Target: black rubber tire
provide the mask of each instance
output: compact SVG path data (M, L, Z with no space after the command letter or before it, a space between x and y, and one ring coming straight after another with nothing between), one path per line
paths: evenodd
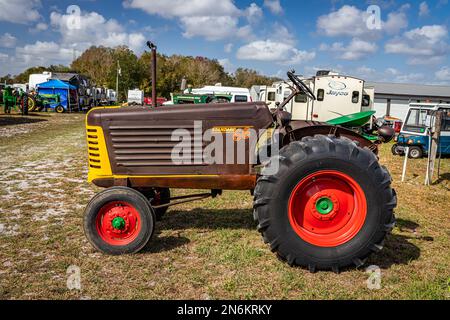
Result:
M61 114L65 112L64 107L60 105L55 108L55 112Z
M122 187L114 187L105 190L96 195L89 203L85 210L84 221L84 231L87 238L94 248L101 252L111 255L133 254L138 252L143 249L150 240L154 232L156 218L153 210L147 199L140 193L130 188ZM96 229L96 220L99 210L106 204L114 201L124 201L134 206L138 212L142 223L140 232L136 239L130 244L123 246L116 246L106 243L99 235Z
M408 158L413 159L419 159L423 158L423 151L421 147L414 146L409 148Z
M264 240L278 256L292 266L308 267L311 272L318 270L332 270L336 272L352 265L359 267L363 266L367 257L372 253L380 251L383 247L384 240L387 234L391 232L395 224L395 219L393 211L397 203L396 193L391 187L391 177L388 171L380 165L376 156L369 150L358 147L356 143L348 139L319 135L314 137L303 138L301 142L294 142L281 149L279 156L273 157L271 161L279 161L280 167L276 175L264 175L264 168L255 188L254 211L254 217L258 224L258 230L262 235ZM365 222L358 234L346 243L336 247L324 247L316 246L305 241L296 233L289 222L288 211L288 201L291 193L300 180L309 175L322 170L336 170L352 177L361 187L365 194L368 208Z
M145 198L149 200L151 205L159 205L166 204L170 203L171 194L169 188L151 188L149 189L141 189L137 191L141 192L145 197ZM161 221L163 217L166 213L168 211L168 207L164 207L166 208L153 209L155 213L156 219L157 221ZM155 196L155 191L160 193L160 199L161 199L160 203L156 204L155 204L153 200Z
M394 144L391 149L392 154L395 156L399 156L404 155L404 151L399 149L399 145L398 144Z

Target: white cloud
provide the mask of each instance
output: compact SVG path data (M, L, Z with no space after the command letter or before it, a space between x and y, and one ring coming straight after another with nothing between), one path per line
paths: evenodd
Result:
M391 34L395 34L408 26L408 21L406 12L410 7L409 3L405 5L401 6L399 10L389 13L387 21L380 21L381 25L381 29L369 29L367 23L369 20L370 15L365 11L363 11L354 6L345 5L338 10L325 15L320 16L317 21L317 28L320 33L330 37L344 36L351 37L361 37L374 39L379 37L384 32Z
M151 15L158 15L167 18L175 18L179 20L183 30L183 36L190 38L198 36L206 38L208 40L213 41L231 37L238 33L242 29L238 27L240 17L247 15L248 19L254 21L258 15L258 7L253 3L247 10L242 11L237 8L232 0L223 0L219 1L213 0L191 0L187 5L185 0L174 0L170 1L164 0L154 0L150 1L144 0L127 0L123 3L126 8L140 9Z
M0 37L0 47L9 48L13 48L15 47L17 42L17 38L13 36L9 33L6 33L1 36Z
M141 9L149 14L159 15L166 18L181 17L219 16L231 16L240 14L240 12L231 0L223 0L219 1L213 0L192 0L188 3L184 0L173 0L169 1L165 0L154 0L150 1L146 0L126 0L123 5L127 8Z
M446 40L448 36L448 31L445 26L437 25L431 25L418 28L405 32L401 37L397 37L386 43L385 48L386 53L407 55L411 58L408 61L409 64L433 64L441 62L447 56L450 51L450 47Z
M385 73L391 76L396 76L400 74L400 71L394 68L387 68L385 71Z
M425 78L426 78L424 74L420 73L410 73L406 74L402 74L397 76L394 80L394 82L405 83L420 83L424 82Z
M430 15L430 10L428 5L426 1L425 1L421 3L419 7L419 16L421 17L425 17Z
M44 31L48 29L48 25L45 23L38 23L35 28L36 30L40 31Z
M284 10L283 9L281 5L280 0L264 0L264 7L268 8L272 13L278 15L282 14Z
M366 41L356 38L355 38L346 46L341 42L334 43L330 46L323 44L319 47L321 51L328 51L336 55L337 58L344 60L359 60L373 54L378 50L378 46L374 43Z
M0 21L3 21L20 24L25 24L39 20L41 16L38 11L38 9L41 5L40 0L0 0Z
M120 45L127 45L133 50L137 52L141 51L145 45L145 38L143 34L139 33L127 33L122 25L114 19L107 20L101 15L96 12L90 12L81 14L79 28L73 28L70 23L71 19L70 15L61 14L53 11L50 16L50 21L52 26L61 33L63 46L76 46L77 50L82 51L93 45L101 45L113 47Z
M390 34L390 35L397 34L402 30L407 28L409 23L408 20L406 12L410 7L410 5L408 4L404 4L398 11L389 13L387 21L382 23L383 30Z
M291 45L286 43L273 41L274 40L264 40L266 41L258 40L260 41L255 41L241 47L237 53L237 59L243 60L270 61L285 65L297 65L311 60L315 58L315 52L300 51Z
M284 26L278 23L274 23L272 27L271 28L271 34L270 39L272 40L281 42L293 45L296 43L296 40L292 32L291 32Z
M231 53L232 50L234 45L232 44L234 43L229 43L224 46L224 51L227 53Z
M258 23L262 18L263 16L263 12L262 10L257 4L253 3L245 10L245 16L246 16L249 23L254 24Z
M236 69L236 67L232 64L228 58L223 58L225 59L220 59L218 60L219 64L223 67L225 71L229 73L233 73Z
M183 36L187 38L191 38L197 36L203 37L208 40L213 41L222 39L227 38L232 36L237 33L238 27L238 19L230 16L222 16L218 17L210 16L203 16L201 17L185 17L181 18L181 23L185 31L184 30Z
M355 71L355 75L362 78L363 79L369 79L373 78L376 74L377 73L375 69L365 66L360 66L362 67L358 67Z
M69 65L75 56L79 56L81 53L92 45L114 47L121 45L126 45L131 49L138 53L144 48L146 37L141 33L128 33L120 23L113 19L107 20L101 15L95 12L83 12L80 17L80 24L78 29L71 28L70 20L70 16L56 12L52 12L50 16L50 23L54 30L60 33L60 38L57 42L53 41L36 41L35 43L16 48L15 55L10 57L0 65L0 70L4 73L18 74L28 67L40 65L45 66L57 64ZM44 29L44 26L38 24L36 28Z
M450 81L450 68L446 66L447 67L443 67L435 73L436 80L437 79L441 81Z
M317 21L317 27L319 32L331 37L340 36L352 36L350 37L361 36L373 32L373 31L368 29L366 22L369 15L365 12L353 6L345 5L342 8L327 15L320 16Z
M2 74L18 74L22 72L26 69L33 66L45 66L61 64L67 65L73 60L73 50L71 49L62 47L55 42L36 41L34 44L29 44L22 47L17 47L15 51L15 55L11 55L1 61L0 68Z

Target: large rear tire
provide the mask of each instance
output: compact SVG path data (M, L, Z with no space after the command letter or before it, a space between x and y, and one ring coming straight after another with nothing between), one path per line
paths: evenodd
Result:
M264 240L281 259L286 261L292 266L308 267L310 271L321 270L332 270L336 272L352 265L361 268L369 254L382 250L384 238L393 229L395 222L393 211L397 203L395 191L391 187L391 178L387 170L379 164L376 156L369 150L360 148L349 139L318 135L320 136L304 138L301 142L294 142L282 149L279 156L273 157L271 161L279 161L279 171L273 175L265 175L264 169L255 189L254 216Z
M148 243L154 232L155 222L155 216L150 204L144 196L138 192L132 189L124 187L112 187L96 195L90 202L85 210L84 225L85 234L90 243L99 251L111 255L132 254L138 252Z

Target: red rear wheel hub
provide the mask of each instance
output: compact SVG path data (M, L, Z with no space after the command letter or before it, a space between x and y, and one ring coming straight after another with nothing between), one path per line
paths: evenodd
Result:
M99 211L96 220L96 228L99 235L107 244L118 246L123 246L129 244L135 240L139 234L141 227L141 221L140 216L135 207L125 202L116 201L118 202L111 202L103 206Z
M304 240L311 244L322 247L335 247L343 244L351 240L358 234L365 222L367 211L367 204L364 192L358 183L348 175L338 171L320 171L310 175L300 181L294 189L290 197L288 205L288 212L290 223L295 232Z

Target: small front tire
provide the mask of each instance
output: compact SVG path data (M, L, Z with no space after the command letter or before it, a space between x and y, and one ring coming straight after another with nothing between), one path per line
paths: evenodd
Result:
M55 108L55 112L61 114L65 112L63 111L65 111L63 106L60 105Z
M411 159L421 159L423 156L423 150L419 147L414 146L416 147L411 147L409 148L409 152L408 157Z
M123 187L112 187L96 195L90 202L85 210L84 223L84 230L87 238L94 248L101 252L111 255L133 254L139 252L149 241L154 233L155 221L155 215L148 200L138 192L132 189Z

